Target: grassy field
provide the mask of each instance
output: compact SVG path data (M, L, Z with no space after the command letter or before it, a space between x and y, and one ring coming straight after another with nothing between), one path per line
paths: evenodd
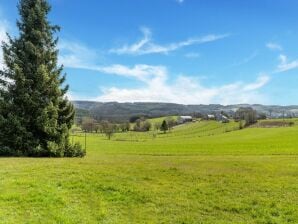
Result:
M87 135L87 157L80 159L50 159L4 158L0 159L0 223L182 223L298 223L298 126L296 121L293 127L266 128L256 127L237 131L238 124L233 122L226 124L214 122L198 122L176 127L170 133L154 136L153 132L143 133L126 133L116 134L110 142L104 135L91 134ZM75 136L74 141L84 142L84 136Z

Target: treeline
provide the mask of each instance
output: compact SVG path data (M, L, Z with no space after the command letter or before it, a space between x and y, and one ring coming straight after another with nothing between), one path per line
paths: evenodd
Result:
M83 117L83 114L89 113L91 117L97 120L108 120L118 122L122 122L127 121L133 116L141 116L149 118L160 117L165 117L175 115L189 115L195 117L196 114L200 116L205 115L211 114L218 113L222 111L226 114L232 119L235 114L236 110L240 108L246 108L250 107L257 111L258 115L261 114L265 114L269 118L283 118L298 117L298 111L297 113L298 106L276 106L252 105L245 104L239 105L226 105L226 106L214 104L208 105L183 105L167 103L121 103L113 102L103 103L99 102L79 101L75 101L74 104L76 109L81 109L77 115Z
M122 133L130 131L139 132L147 132L151 130L156 131L160 131L164 133L171 130L177 124L176 120L170 117L167 118L160 123L158 122L152 122L144 117L133 117L129 120L134 122L131 122L128 121L120 123L117 123L105 120L97 120L91 117L84 117L75 124L80 127L83 132L92 133L98 133L105 134L109 140L116 133ZM77 131L74 128L73 131Z
M104 133L105 129L107 129L107 126L113 126L114 131L117 132L126 132L130 130L130 123L128 122L126 122L118 124L107 121L106 120L102 121L98 121L90 117L84 117L81 122L77 124L82 128L83 131L93 133L91 132L100 133Z

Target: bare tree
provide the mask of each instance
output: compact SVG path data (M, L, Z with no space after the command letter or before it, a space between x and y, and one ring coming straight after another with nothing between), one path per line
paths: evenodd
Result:
M128 122L124 122L126 123L123 123L119 125L119 130L120 128L121 132L126 132L130 130L130 123Z
M172 117L168 117L166 120L168 127L168 128L170 132L177 123Z
M116 129L116 125L113 124L108 122L109 121L105 121L103 122L102 123L102 128L103 132L107 137L110 140L114 133L115 133Z
M83 117L82 122L82 129L86 132L93 132L95 128L95 123L96 123L94 119L89 117Z
M245 123L244 126L248 126L253 124L257 122L257 112L253 109L249 107L245 108L240 108L236 111L235 116L235 120L239 121L243 121L244 119Z
M155 125L153 126L154 130L160 130L161 125L162 124L158 122L153 124Z
M152 126L150 122L147 120L143 120L139 119L136 122L135 126L134 124L134 131L136 131L143 132L148 131L150 130Z

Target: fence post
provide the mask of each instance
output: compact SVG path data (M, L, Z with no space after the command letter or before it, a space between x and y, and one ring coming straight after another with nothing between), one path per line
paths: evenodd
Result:
M85 151L87 150L86 147L87 149L86 145L87 139L86 130L85 132Z

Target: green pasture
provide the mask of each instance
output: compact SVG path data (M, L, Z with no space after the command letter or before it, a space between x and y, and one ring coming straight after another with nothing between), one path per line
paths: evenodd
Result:
M115 134L110 141L102 134L87 134L87 154L85 158L64 159L0 158L0 223L143 223L238 223L298 223L298 123L294 119L295 125L290 127L268 128L255 127L238 130L239 124L235 122L224 124L213 121L196 122L178 126L166 134L152 131L143 133L128 132ZM85 140L84 134L78 132L71 138L84 144Z

